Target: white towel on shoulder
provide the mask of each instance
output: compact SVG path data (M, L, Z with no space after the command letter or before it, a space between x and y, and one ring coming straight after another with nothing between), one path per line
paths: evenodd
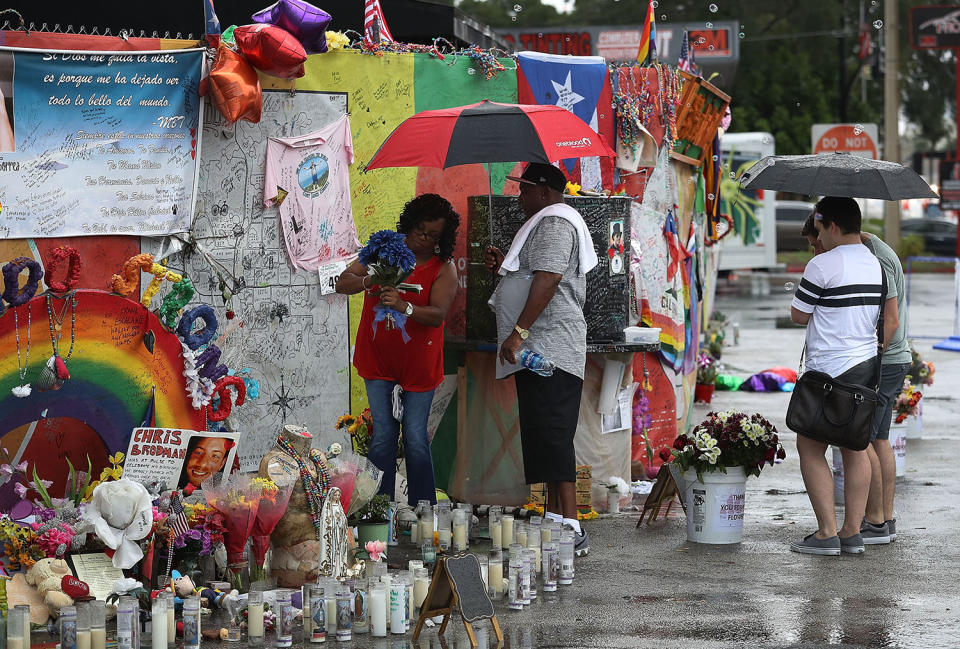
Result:
M542 209L527 220L518 231L513 240L510 248L504 258L499 271L502 276L508 272L519 270L519 254L526 240L544 217L551 216L563 218L572 224L577 231L579 243L579 274L585 274L594 268L599 262L588 227L580 214L575 209L564 203L555 203Z

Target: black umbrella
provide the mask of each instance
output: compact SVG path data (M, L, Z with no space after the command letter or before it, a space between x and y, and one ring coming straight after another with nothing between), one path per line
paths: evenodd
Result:
M845 153L838 152L830 154L766 156L741 175L740 181L743 188L787 191L806 195L869 198L888 200L898 200L912 198L935 198L939 197L915 171L897 163L860 157Z

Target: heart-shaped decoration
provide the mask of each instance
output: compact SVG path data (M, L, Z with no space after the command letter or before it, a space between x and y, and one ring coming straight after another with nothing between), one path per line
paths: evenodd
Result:
M192 149L191 154L192 159L195 159L196 155L196 151Z
M192 138L195 138L197 130L196 128L190 128L190 134Z
M71 575L64 575L61 581L61 590L73 599L83 598L89 595L89 585Z
M196 139L192 139L191 141L191 145L192 149L196 149L197 143Z

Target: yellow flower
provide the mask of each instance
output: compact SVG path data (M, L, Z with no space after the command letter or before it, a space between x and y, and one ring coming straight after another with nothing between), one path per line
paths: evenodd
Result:
M121 464L124 460L125 456L123 452L119 451L108 458L111 464L115 466Z
M350 42L349 37L340 32L334 31L327 31L325 34L327 45L329 50L343 49L350 46Z
M359 422L353 421L355 422L348 426L348 431L351 435L356 433L359 426Z

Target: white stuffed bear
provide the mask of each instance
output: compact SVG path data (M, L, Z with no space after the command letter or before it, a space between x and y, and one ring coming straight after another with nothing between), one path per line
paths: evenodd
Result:
M68 564L63 559L45 558L38 561L30 568L26 574L27 583L35 587L43 598L52 618L57 618L61 607L73 605L74 601L71 597L62 592L61 587L63 577L71 574Z

